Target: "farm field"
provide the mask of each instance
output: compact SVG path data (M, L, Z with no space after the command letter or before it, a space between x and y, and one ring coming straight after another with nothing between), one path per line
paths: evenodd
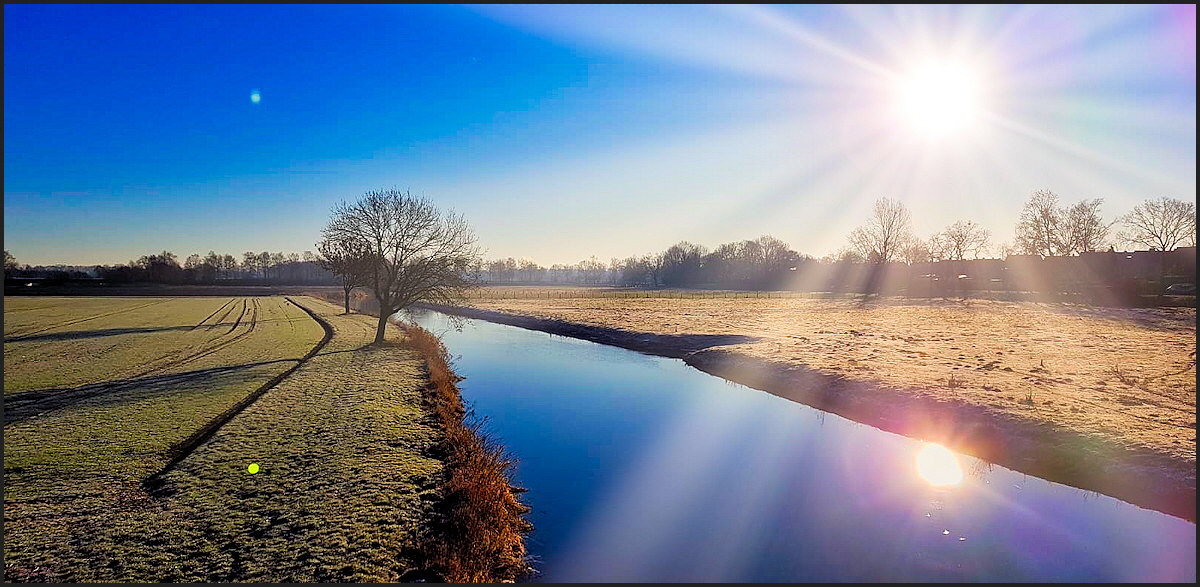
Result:
M412 352L393 346L352 354L373 337L373 317L335 315L340 309L307 297L298 299L326 317L335 335L318 354L217 431L213 437L163 475L152 497L141 484L167 464L169 449L272 378L292 367L322 339L324 329L298 306L281 297L134 299L67 299L5 298L5 575L8 580L102 581L392 580L406 567L397 553L412 543L440 463L421 456L431 439L431 429L421 423L419 390L424 381ZM258 461L262 471L250 476L246 465Z
M754 293L667 291L625 291L600 288L500 287L474 291L466 305L481 309L635 332L668 335L730 335L750 338L713 349L773 366L802 366L846 379L901 389L932 401L961 403L986 409L998 418L1012 417L1044 423L1129 446L1146 448L1192 464L1194 485L1196 405L1196 310L1192 308L1104 308L1062 304L976 300L919 300L887 299L864 304L849 299L818 299L784 292Z

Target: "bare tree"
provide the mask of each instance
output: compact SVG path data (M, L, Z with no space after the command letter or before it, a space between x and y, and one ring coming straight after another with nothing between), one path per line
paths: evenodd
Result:
M221 269L225 272L225 276L227 277L236 270L237 266L236 258L232 255L228 254L224 254L221 259Z
M1060 253L1063 248L1059 238L1061 221L1061 212L1058 206L1058 196L1047 190L1038 190L1033 193L1021 212L1016 229L1016 246L1019 252L1023 254L1050 256Z
M268 267L275 270L274 271L275 278L277 282L282 278L282 265L287 261L287 256L282 252L268 253Z
M256 256L256 265L263 279L266 280L268 276L268 270L271 264L271 254L267 251L263 251Z
M665 265L665 261L664 254L648 254L640 258L646 269L650 286L656 288L663 284L663 272Z
M257 265L258 259L257 254L252 251L247 251L243 253L243 260L241 266L245 272L248 272L248 277L253 277L254 272Z
M1187 202L1166 196L1155 199L1147 200L1135 206L1131 212L1119 219L1125 228L1118 236L1121 241L1161 251L1168 251L1182 245L1195 246L1197 233L1196 222L1196 207L1194 202Z
M899 259L902 251L913 239L910 213L901 202L885 198L876 199L873 215L868 223L853 230L849 238L851 248L872 263L884 264Z
M1060 237L1061 249L1060 253L1067 255L1096 251L1107 246L1109 231L1115 222L1105 222L1100 214L1099 209L1104 200L1098 198L1091 200L1084 200L1069 208L1061 211Z
M6 276L11 274L18 269L18 263L16 258L8 250L4 250L4 261L3 270Z
M344 235L332 236L332 231L327 227L323 232L322 240L316 244L320 255L314 259L318 264L339 277L344 291L344 313L350 314L349 297L354 288L368 285L373 271L373 261L370 244L361 239L349 238Z
M940 258L947 260L965 260L969 254L972 258L978 258L981 253L986 250L990 237L990 232L979 225L970 221L963 221L959 220L934 237L938 239Z
M699 274L703 258L708 252L704 246L685 241L681 241L667 249L662 255L662 263L659 275L664 285L677 286L692 284Z
M933 258L929 243L918 238L913 238L901 251L899 256L902 261L910 265L920 263L930 262ZM937 236L935 235L930 242Z
M325 235L335 240L346 239L366 246L372 268L369 284L379 304L380 313L374 344L383 343L388 318L394 313L420 301L451 303L462 300L466 290L474 285L469 278L470 267L480 256L473 232L464 218L452 212L442 213L428 200L392 189L369 192L354 204L340 203L335 206Z

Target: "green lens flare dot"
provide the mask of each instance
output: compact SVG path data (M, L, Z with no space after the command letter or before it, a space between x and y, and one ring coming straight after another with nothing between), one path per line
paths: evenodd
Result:
M250 474L256 474L259 470L259 465L256 463L251 463L248 467L247 469Z

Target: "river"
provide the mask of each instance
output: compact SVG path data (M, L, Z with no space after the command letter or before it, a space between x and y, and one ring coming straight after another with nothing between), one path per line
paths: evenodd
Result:
M700 372L682 361L471 319L458 331L442 313L419 312L416 321L442 337L453 357L464 399L493 435L519 460L515 476L535 529L526 542L542 581L739 582L892 581L1196 581L1196 527L1193 523L1098 494L1031 477L923 442L892 434Z

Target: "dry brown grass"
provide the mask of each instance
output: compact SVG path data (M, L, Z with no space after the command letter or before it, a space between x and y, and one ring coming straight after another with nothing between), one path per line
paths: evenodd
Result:
M529 575L532 571L524 546L524 536L533 528L523 516L530 510L516 498L509 474L515 462L500 446L486 436L465 412L457 385L458 378L450 368L448 351L436 336L415 325L404 325L407 345L425 359L430 381L426 389L426 400L429 408L444 426L444 436L439 447L447 467L440 507L442 515L427 549L427 566L450 582L489 582L512 581Z
M972 300L935 301L890 299L863 305L855 301L793 298L579 297L569 298L537 297L536 292L517 296L508 289L489 299L485 291L469 304L480 309L653 334L739 335L755 337L754 341L722 346L721 350L768 364L802 366L832 375L904 390L926 399L975 405L1004 417L1038 421L1130 447L1146 448L1194 463L1196 444L1196 310L1192 308L1098 308L1066 304Z

